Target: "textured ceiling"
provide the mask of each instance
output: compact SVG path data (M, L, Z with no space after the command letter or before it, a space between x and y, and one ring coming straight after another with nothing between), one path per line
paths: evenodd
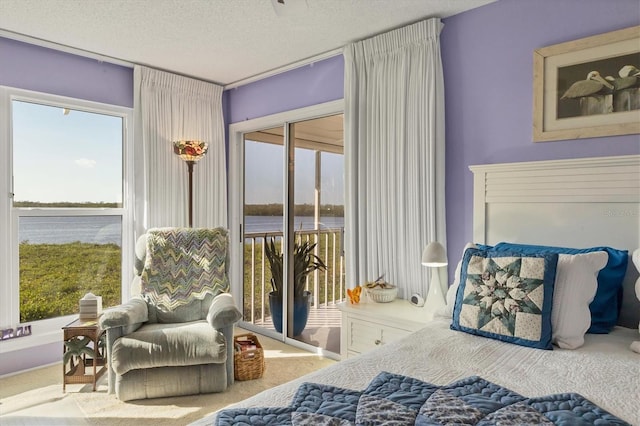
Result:
M149 66L227 85L312 57L338 49L349 43L430 17L447 17L496 0L284 0L284 6L273 0L0 0L0 35L11 37L15 34L36 38L122 60Z

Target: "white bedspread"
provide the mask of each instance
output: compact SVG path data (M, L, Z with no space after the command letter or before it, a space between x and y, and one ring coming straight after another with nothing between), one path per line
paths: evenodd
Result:
M302 381L322 383L358 390L364 389L370 380L382 370L414 377L440 386L468 376L477 375L529 397L568 392L578 393L613 414L634 425L640 425L640 356L629 349L629 344L638 338L637 330L616 327L612 333L607 335L586 335L586 345L576 350L565 350L556 348L552 351L532 349L472 335L448 329L450 321L440 319L429 323L427 327L397 342L323 369L259 394L238 403L233 407L260 407L289 405L293 395ZM192 425L212 424L215 418L215 413L198 421Z

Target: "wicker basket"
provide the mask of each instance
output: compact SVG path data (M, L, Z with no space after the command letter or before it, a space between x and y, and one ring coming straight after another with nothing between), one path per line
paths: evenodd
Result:
M235 379L240 381L257 379L262 377L265 367L263 348L255 335L251 333L234 336L234 375ZM247 342L256 347L251 349L242 349L243 344L238 342Z
M397 287L393 287L389 288L375 288L367 289L367 294L370 299L375 302L380 303L387 303L391 302L396 299L397 293Z

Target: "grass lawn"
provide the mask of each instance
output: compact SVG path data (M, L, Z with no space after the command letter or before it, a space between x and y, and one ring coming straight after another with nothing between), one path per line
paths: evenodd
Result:
M78 242L63 244L31 244L25 242L20 244L19 252L20 265L20 321L23 323L72 314L79 312L79 301L86 293L91 292L102 297L102 307L106 308L121 303L121 248L115 244L95 244ZM247 321L251 320L251 289L254 289L254 316L259 318L264 300L266 315L270 315L268 305L268 294L271 290L269 265L265 258L264 281L264 299L262 290L262 242L255 242L255 267L254 286L251 285L251 244L244 244L244 314ZM333 253L334 240L321 238L319 246L320 256L327 265L327 272L319 271L319 303L344 298L344 285L340 295L340 247L336 247L335 260ZM312 273L310 277L309 290L313 292ZM344 272L342 278L344 284Z
M75 242L66 244L30 244L26 242L19 245L20 297L20 319L22 323L72 314L79 312L79 299L89 292L101 296L103 308L119 304L121 300L121 248L115 244L96 244Z

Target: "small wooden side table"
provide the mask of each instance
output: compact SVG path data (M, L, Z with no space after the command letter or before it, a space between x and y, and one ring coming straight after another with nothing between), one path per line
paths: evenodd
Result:
M63 392L66 392L66 384L77 384L92 383L94 392L96 389L96 383L106 370L106 355L104 343L105 333L100 327L97 319L88 320L78 319L62 328L64 333L63 356Z

